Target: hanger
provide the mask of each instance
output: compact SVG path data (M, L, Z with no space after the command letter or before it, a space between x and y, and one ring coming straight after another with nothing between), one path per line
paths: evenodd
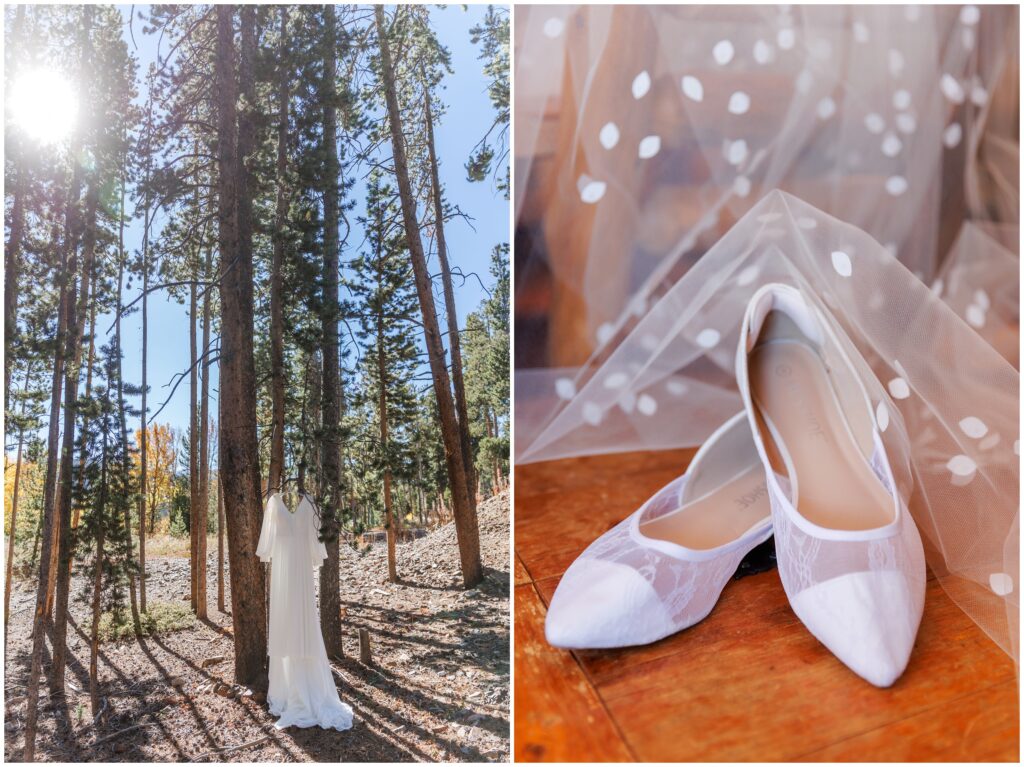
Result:
M275 492L284 494L288 485L293 482L298 486L298 476L291 477L283 477L278 488L268 487L262 496L265 504ZM305 497L311 504L318 521L322 520L320 508L314 497L303 488L297 486L296 491L300 497Z
M276 492L277 493L284 494L289 483L293 482L297 482L297 477L283 477L278 487L270 487L269 485L262 495L264 501L268 500L270 496ZM307 494L300 488L298 492L303 495Z

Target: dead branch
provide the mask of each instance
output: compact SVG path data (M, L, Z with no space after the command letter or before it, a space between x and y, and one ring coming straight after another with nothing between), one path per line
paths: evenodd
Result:
M193 758L191 762L197 762L203 759L220 754L224 754L244 749L268 741L272 739L270 735L266 735L262 737L246 743L228 747L217 748Z

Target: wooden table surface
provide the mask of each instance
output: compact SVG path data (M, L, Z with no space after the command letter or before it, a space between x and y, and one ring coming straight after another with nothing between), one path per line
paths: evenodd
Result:
M517 467L515 491L515 759L528 761L1019 761L1018 690L1013 663L946 595L930 572L924 614L909 668L893 687L880 691L848 670L801 625L789 606L776 570L729 582L711 615L698 625L652 645L622 650L571 652L548 646L543 629L546 608L563 572L589 543L629 514L662 485L682 472L694 451L669 451L563 460Z

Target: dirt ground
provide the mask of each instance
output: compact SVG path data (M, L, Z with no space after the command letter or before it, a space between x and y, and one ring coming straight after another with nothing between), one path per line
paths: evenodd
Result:
M217 611L215 557L210 556L209 621L161 636L102 644L99 673L107 720L99 726L92 725L88 692L88 607L74 596L82 593L83 582L75 577L69 644L68 682L64 697L49 696L43 682L37 753L38 761L156 761L509 761L509 504L507 492L480 504L481 551L488 575L473 591L461 590L454 530L450 524L397 549L401 585L387 584L385 546L379 545L362 554L342 549L341 574L345 658L331 661L340 695L355 710L355 727L344 732L316 728L277 730L261 696L230 685L233 665L230 615ZM34 588L28 581L14 585L5 657L5 761L21 760ZM183 601L188 587L188 560L164 557L148 561L147 597L150 603ZM371 636L373 664L359 663L357 629L366 628Z

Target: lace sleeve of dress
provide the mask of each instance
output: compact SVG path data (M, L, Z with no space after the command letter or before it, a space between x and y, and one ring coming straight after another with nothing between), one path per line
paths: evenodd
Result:
M276 516L274 512L276 496L271 496L265 507L260 537L256 551L256 555L264 562L270 562L272 549L276 532Z

